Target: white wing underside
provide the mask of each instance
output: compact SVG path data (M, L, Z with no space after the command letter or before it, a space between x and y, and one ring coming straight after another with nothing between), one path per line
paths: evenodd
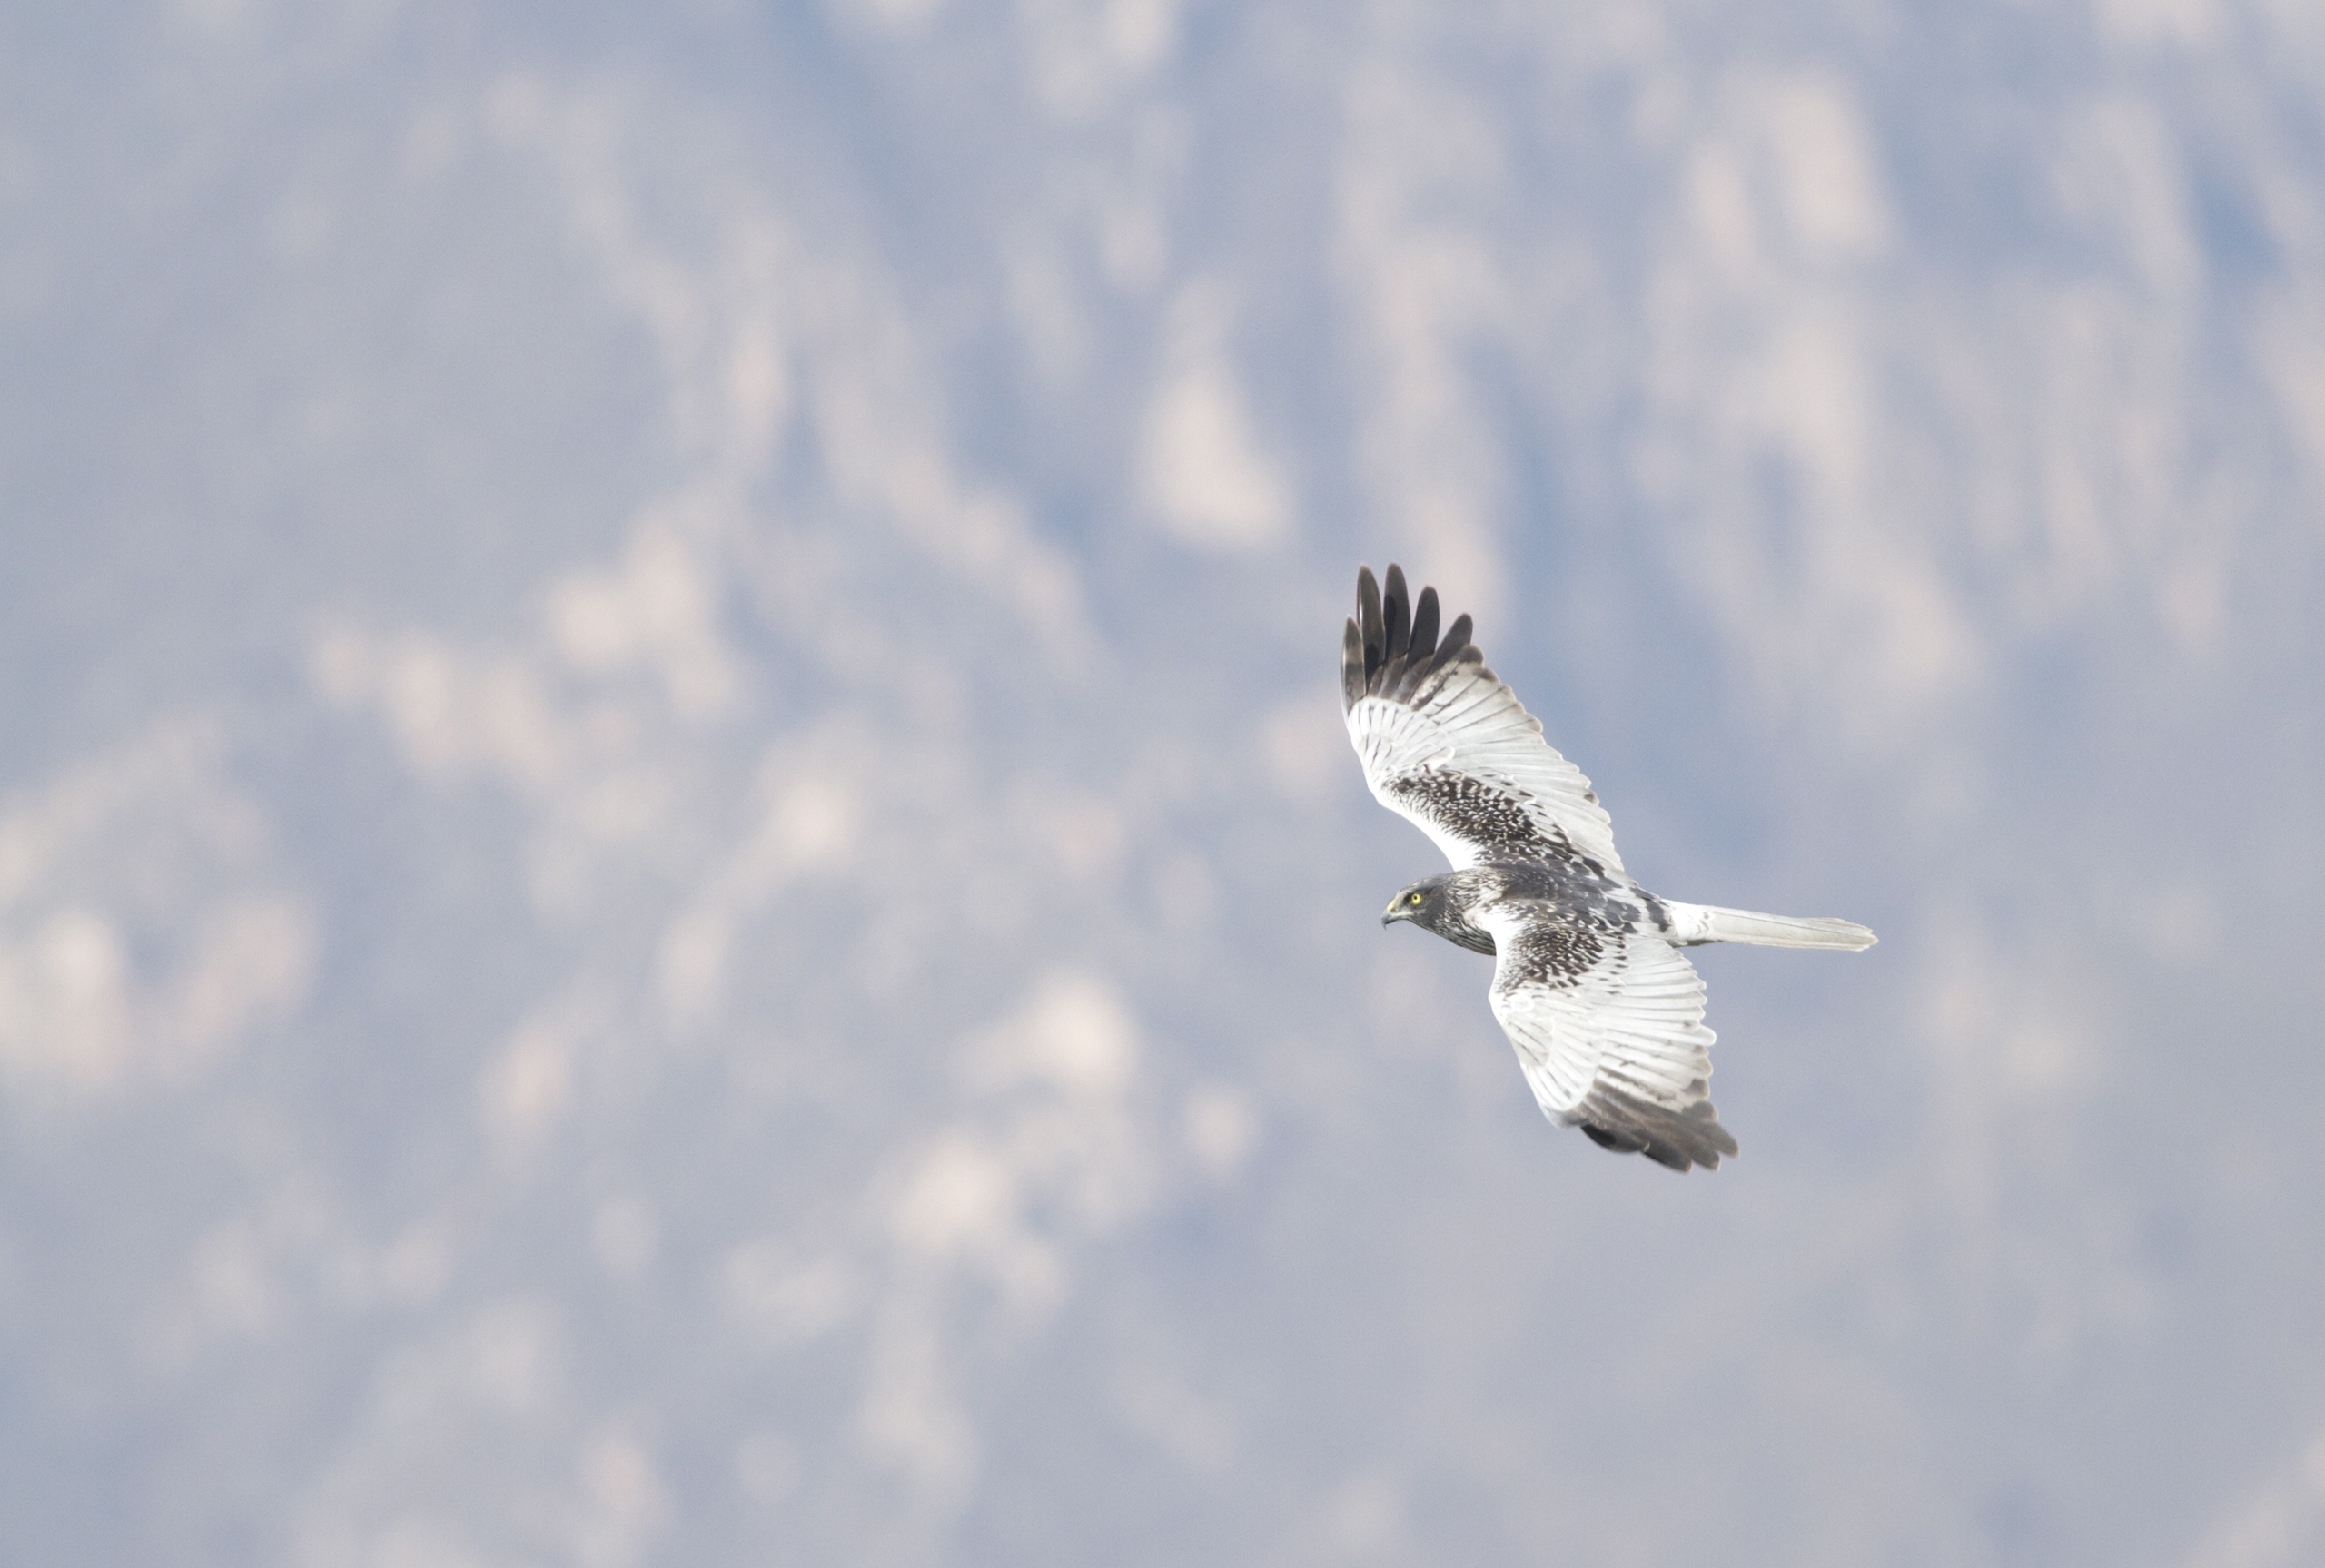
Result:
M1563 843L1616 873L1622 870L1608 820L1582 773L1544 740L1539 721L1526 711L1514 693L1479 663L1456 663L1430 674L1407 700L1369 694L1349 706L1346 722L1374 798L1418 825L1459 870L1489 857L1497 843L1443 804L1457 790L1474 803L1500 804L1522 817L1540 837Z
M1687 957L1660 938L1643 933L1609 936L1599 961L1568 983L1558 984L1527 974L1526 906L1519 904L1487 912L1480 922L1495 934L1499 954L1490 996L1492 1011L1513 1043L1526 1076L1545 1115L1568 1126L1588 1121L1593 1094L1608 1089L1673 1112L1686 1112L1707 1100L1714 1032L1704 1025L1705 986Z

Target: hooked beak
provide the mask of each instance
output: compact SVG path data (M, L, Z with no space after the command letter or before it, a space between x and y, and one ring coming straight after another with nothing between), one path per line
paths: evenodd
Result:
M1401 912L1400 904L1393 902L1381 917L1381 924L1384 929L1389 925L1408 917Z

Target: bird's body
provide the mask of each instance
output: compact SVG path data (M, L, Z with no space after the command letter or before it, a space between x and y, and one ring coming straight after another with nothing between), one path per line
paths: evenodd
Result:
M1499 955L1494 925L1514 918L1546 920L1574 932L1577 942L1636 932L1669 936L1669 907L1625 876L1609 876L1579 856L1569 859L1494 862L1427 879L1400 896L1409 900L1414 891L1428 890L1409 914L1393 904L1383 923L1400 917L1458 944L1489 955Z
M1776 916L1660 899L1622 869L1608 817L1586 778L1542 738L1540 725L1482 662L1464 615L1439 640L1436 594L1427 587L1409 611L1401 570L1390 565L1384 598L1368 568L1359 574L1360 616L1349 621L1341 651L1347 724L1375 798L1416 823L1448 855L1456 869L1408 886L1388 908L1383 923L1404 921L1498 960L1489 997L1545 1114L1617 1151L1639 1152L1681 1171L1737 1152L1707 1096L1712 1032L1702 1024L1703 984L1678 948L1713 941L1855 950L1873 944L1873 932L1843 920Z

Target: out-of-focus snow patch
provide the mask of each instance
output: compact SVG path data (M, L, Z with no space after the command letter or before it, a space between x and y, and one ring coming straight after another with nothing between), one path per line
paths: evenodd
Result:
M2139 97L2120 94L2081 105L2068 116L2051 173L2063 215L2103 237L2105 252L2128 260L2135 276L2159 299L2184 298L2205 282L2205 262L2195 230L2179 144L2155 108Z
M1137 1364L1124 1368L1116 1378L1113 1401L1123 1420L1188 1470L1212 1475L1223 1471L1236 1456L1237 1436L1232 1410L1221 1402L1203 1395L1159 1365Z
M980 1463L979 1435L958 1390L956 1371L947 1344L940 1298L925 1291L895 1295L884 1301L873 1326L865 1388L856 1412L856 1434L863 1451L875 1464L900 1476L910 1488L912 1512L920 1521L937 1522L955 1514L968 1497Z
M724 569L699 537L649 513L634 530L625 557L612 568L570 570L550 586L543 616L525 638L500 647L477 647L424 627L381 634L343 618L323 623L311 646L310 671L318 692L342 709L378 711L414 774L439 786L490 782L546 806L562 826L589 838L620 840L653 836L672 806L669 775L653 760L654 745L673 728L698 728L730 716L741 686L718 599ZM634 672L648 678L643 687L623 678Z
M1195 1177L1215 1184L1234 1179L1258 1140L1258 1119L1243 1092L1216 1084L1199 1086L1182 1102L1179 1126L1158 1125L1141 1026L1121 988L1097 972L1065 969L1039 979L1006 1015L962 1039L954 1057L959 1097L941 1120L874 1168L855 1233L813 1241L790 1219L728 1248L707 1281L721 1315L748 1346L780 1356L816 1343L818 1356L862 1356L856 1428L864 1458L905 1484L913 1503L903 1529L937 1528L971 1496L984 1447L966 1387L994 1356L1010 1354L1060 1310L1074 1287L1079 1253L1133 1224ZM1159 1373L1129 1376L1116 1403L1123 1420L1193 1470L1213 1474L1236 1449L1230 1415ZM777 1436L747 1442L737 1463L747 1493L781 1498L796 1484L797 1454Z
M541 674L519 656L475 656L440 635L420 629L381 637L342 624L326 626L312 648L312 675L322 694L342 707L375 706L381 710L411 771L430 783L451 785L481 776L508 784L529 795L546 794L565 780L582 747L580 738L559 724L553 698Z
M574 1103L584 1049L604 1032L609 1015L607 1001L586 988L577 988L543 1001L521 1020L506 1044L486 1062L478 1082L479 1104L486 1128L506 1154L529 1153L560 1123Z
M797 883L836 878L848 870L861 853L867 820L885 789L897 785L893 771L911 766L857 724L845 723L771 744L759 770L757 816L740 842L713 862L664 931L658 956L658 979L667 1017L680 1028L694 1028L717 1020L723 1005L736 931Z
M1081 787L1042 772L1028 772L1016 781L1010 791L1014 825L1026 842L1045 846L1057 873L1076 884L1103 883L1121 868L1128 846L1131 826L1123 804L1111 794Z
M768 1349L783 1349L817 1338L846 1323L861 1310L866 1287L854 1263L838 1257L801 1257L785 1239L763 1237L730 1249L717 1273L714 1290L726 1315L755 1342Z
M1093 347L1093 322L1080 295L1082 287L1057 234L1030 225L1002 248L1006 301L1017 335L1036 371L1053 392L1075 385L1089 367Z
M1088 117L1165 65L1175 53L1184 0L1022 0L1017 7L1019 25L1036 98L1051 113L1071 121Z
M457 1238L453 1226L441 1217L429 1217L414 1222L391 1239L374 1247L346 1240L346 1227L334 1228L341 1241L332 1260L332 1282L339 1298L360 1309L381 1304L409 1307L424 1306L435 1300L449 1284L456 1259Z
M395 1518L369 1541L322 1548L328 1554L302 1557L302 1568L504 1568L509 1560L489 1553L473 1543L457 1525L413 1513Z
M182 21L203 32L214 35L224 35L255 25L269 7L265 0L175 0L169 9Z
M2209 889L2195 883L2175 885L2148 886L2125 891L2123 923L2156 960L2175 968L2194 969L2220 956L2228 931L2218 900Z
M569 573L549 588L549 633L556 650L576 672L600 677L637 665L649 667L664 682L673 710L683 718L698 721L717 716L733 704L740 683L734 660L718 632L717 581L701 547L678 528L651 516L633 533L623 560L610 569L586 568Z
M691 807L671 738L711 721L731 688L723 676L705 679L725 664L712 652L723 639L713 611L698 598L681 596L696 611L686 632L660 648L675 659L657 662L667 679L641 685L611 672L584 676L569 670L544 634L510 646L474 646L427 628L380 634L346 622L327 623L312 644L310 670L322 695L344 710L378 713L414 775L440 788L482 783L506 789L532 808L529 881L541 913L566 922L582 919L624 865L654 854Z
M2095 0L2093 9L2104 34L2117 43L2132 45L2200 46L2214 41L2222 25L2222 8L2217 0Z
M845 17L860 20L876 31L893 37L912 38L930 28L947 8L950 0L831 0L831 8Z
M1029 1315L1045 1314L1062 1297L1067 1275L1053 1241L1032 1224L1027 1209L1039 1172L1020 1166L1006 1145L976 1130L955 1127L935 1137L910 1159L897 1181L889 1223L891 1234L907 1256L926 1263L971 1270L989 1279L1011 1306Z
M573 1520L572 1553L585 1568L621 1568L637 1562L670 1512L669 1498L655 1457L639 1435L618 1422L602 1423L586 1441L580 1458L582 1507Z
M187 1272L187 1289L179 1320L164 1326L166 1338L187 1346L211 1336L271 1337L294 1306L292 1270L326 1234L331 1220L313 1191L293 1179L252 1210L221 1222L195 1243ZM164 1350L180 1350L178 1343L164 1343Z
M1174 303L1165 332L1159 380L1148 407L1138 460L1138 485L1143 502L1168 531L1188 544L1211 550L1254 550L1281 543L1291 531L1291 500L1279 466L1260 443L1229 352L1230 311L1218 284L1190 284Z
M1477 107L1384 42L1349 73L1342 100L1349 128L1334 170L1333 269L1355 349L1351 393L1359 423L1357 454L1371 505L1370 537L1394 539L1405 566L1474 616L1487 636L1506 607L1497 524L1509 488L1506 458L1471 370L1476 356L1503 338L1510 323L1510 291L1492 231L1508 192L1507 158L1496 127Z
M590 1221L591 1247L601 1267L613 1277L630 1283L642 1278L655 1259L659 1244L660 1218L653 1203L633 1194L599 1203Z
M1871 128L1846 82L1824 71L1802 71L1776 76L1742 89L1758 101L1743 123L1766 140L1766 165L1776 187L1776 202L1794 242L1810 257L1825 261L1864 260L1880 255L1889 245L1893 226Z
M379 1388L381 1414L397 1422L424 1423L467 1405L511 1417L533 1414L563 1398L568 1386L569 1349L560 1313L551 1304L533 1297L514 1297L484 1308L462 1327L396 1360L384 1371Z
M299 1512L294 1558L304 1568L372 1568L382 1563L501 1564L559 1560L600 1568L627 1568L641 1560L672 1516L668 1485L646 1429L621 1415L588 1416L575 1408L570 1337L559 1313L541 1300L519 1297L493 1303L456 1326L401 1354L386 1366L356 1415L336 1436L340 1446ZM511 1445L542 1454L550 1462L517 1507L503 1493L505 1453Z
M1673 564L1696 587L1756 697L1777 710L1812 703L1855 743L1888 750L1972 686L1982 654L1948 574L1938 521L1903 510L1893 476L1905 449L1887 403L1885 340L1870 291L1891 257L1895 223L1878 149L1853 91L1830 73L1736 70L1718 84L1692 133L1668 235L1641 301L1650 354L1645 383L1656 410L1633 462L1637 483L1681 520Z
M1410 1503L1406 1481L1390 1466L1374 1465L1354 1474L1318 1500L1294 1527L1294 1561L1358 1564L1410 1560L1414 1545L1409 1531Z
M989 1029L968 1044L965 1058L971 1080L989 1088L1029 1082L1054 1088L1077 1101L1114 1105L1127 1090L1138 1068L1140 1050L1135 1024L1118 991L1093 974L1067 972L1044 980L1024 1011Z
M1810 70L1779 74L1739 70L1724 82L1688 154L1681 190L1701 248L1695 254L1738 281L1762 281L1788 267L1844 264L1871 259L1886 249L1894 225L1869 127L1845 84L1829 73Z
M735 1459L736 1478L745 1494L761 1505L777 1505L788 1500L799 1486L801 1462L797 1443L784 1433L761 1428L749 1434L737 1445Z
M339 1313L403 1312L428 1307L442 1295L458 1263L461 1239L458 1224L443 1213L424 1217L381 1241L372 1242L314 1168L294 1164L274 1175L246 1206L227 1214L186 1240L177 1276L143 1305L140 1341L147 1363L179 1375L216 1353L295 1336ZM246 1139L243 1158L257 1160L267 1139L262 1135Z
M934 561L968 579L1023 617L1055 653L1080 655L1092 646L1077 577L1064 554L1038 536L1016 498L958 469L929 351L877 256L835 241L820 249L796 239L785 217L741 183L713 182L697 217L707 237L690 251L646 217L648 196L638 162L639 105L615 92L519 72L495 88L490 119L507 143L547 161L560 181L572 226L614 291L654 337L663 360L670 432L695 469L689 480L647 511L703 539L731 538L751 528L750 489L778 469L786 439L804 427L836 501L901 534Z
M1320 692L1303 695L1281 705L1262 716L1259 739L1261 757L1267 776L1291 799L1311 805L1323 800L1337 784L1352 782L1361 775L1352 765L1347 731L1329 695Z
M1249 1095L1227 1085L1209 1084L1197 1087L1187 1095L1181 1118L1183 1139L1198 1168L1211 1180L1223 1182L1238 1176L1261 1140L1261 1119Z
M2093 985L2058 953L2045 953L2039 962L1988 945L1974 926L1950 926L1933 945L1933 989L1923 1011L1953 1084L1974 1100L1964 1109L1970 1119L1985 1120L1997 1107L2049 1106L2089 1094L2100 1065L2089 1037L2103 1025L2103 988Z
M1142 1049L1136 1021L1116 987L1094 973L1065 971L1044 979L1016 1011L965 1041L958 1060L968 1099L958 1114L895 1160L875 1185L876 1226L865 1256L875 1280L862 1311L871 1329L858 1430L868 1455L909 1481L925 1517L942 1518L960 1505L977 1469L980 1442L958 1388L964 1364L979 1355L965 1336L981 1285L1019 1333L1051 1317L1072 1287L1073 1249L1121 1229L1157 1199L1157 1159L1138 1112ZM779 1337L822 1330L841 1312L857 1310L848 1267L833 1262L783 1263L779 1246L759 1243L730 1258L722 1285L731 1311L780 1320Z
M1939 1287L1956 1318L1996 1337L2028 1366L2056 1366L2102 1340L2138 1330L2152 1316L2152 1295L2132 1216L2122 1206L2077 1182L2083 1109L2099 1092L2105 1063L2094 1042L2115 1026L2100 971L2068 942L2052 936L2032 950L2010 947L1970 917L1941 915L1932 922L1920 1012L1928 1036L1933 1094L1924 1130L1930 1195L1939 1207L1922 1218L1944 1260Z
M2305 450L2312 472L2325 472L2325 288L2305 281L2274 289L2256 311L2251 342L2260 369L2266 375L2293 439ZM2325 251L2325 235L2312 236L2312 249Z
M321 936L307 899L282 879L262 814L226 772L220 726L200 719L173 719L0 805L0 1083L32 1098L82 1102L150 1085L179 1084L217 1067L252 1031L295 1011L310 988Z
M2183 1561L2184 1568L2293 1568L2325 1556L2325 1431L2310 1439L2288 1468L2261 1481L2247 1495L2230 1507Z

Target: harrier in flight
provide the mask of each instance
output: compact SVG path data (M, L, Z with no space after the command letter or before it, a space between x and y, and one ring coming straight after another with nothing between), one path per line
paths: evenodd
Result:
M1738 1152L1707 1096L1713 1032L1703 1025L1705 985L1679 948L1714 942L1859 951L1875 942L1871 930L1839 919L1787 917L1669 901L1648 892L1623 870L1607 814L1582 773L1550 745L1512 691L1484 666L1464 614L1440 636L1437 593L1429 587L1410 604L1401 569L1388 567L1385 597L1368 567L1359 571L1360 616L1347 621L1341 655L1345 721L1373 796L1419 826L1448 856L1455 869L1405 887L1383 913L1383 924L1406 920L1452 942L1497 958L1489 1001L1544 1114L1616 1152L1637 1152L1681 1172Z

